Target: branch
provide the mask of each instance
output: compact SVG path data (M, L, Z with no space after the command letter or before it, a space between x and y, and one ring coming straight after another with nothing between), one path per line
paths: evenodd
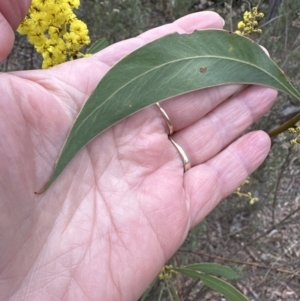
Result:
M292 127L298 122L300 121L300 113L298 113L298 114L280 126L276 128L268 133L271 138L280 134Z

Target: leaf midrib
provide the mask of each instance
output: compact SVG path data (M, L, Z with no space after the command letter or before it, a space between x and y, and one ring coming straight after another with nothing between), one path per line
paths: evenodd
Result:
M205 55L206 56L196 56L192 57L182 58L165 63L155 67L137 76L123 85L112 94L94 109L90 114L86 116L86 118L82 120L81 124L77 127L77 129L74 133L78 132L81 127L86 121L91 116L97 111L101 109L101 105L102 106L121 90L128 85L139 78L147 74L148 73L152 72L157 69L161 68L169 64L175 63L186 60L191 60L201 58L216 58L226 60L233 61L241 63L245 65L249 65L256 68L261 71L268 75L281 85L279 81L272 74L267 72L262 68L254 64L233 58L210 55L209 56Z

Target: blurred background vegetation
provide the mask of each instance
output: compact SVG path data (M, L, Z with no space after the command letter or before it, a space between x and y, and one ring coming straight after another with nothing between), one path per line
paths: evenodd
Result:
M290 134L282 134L273 140L271 153L261 168L252 175L249 184L243 187L243 191L252 193L260 201L251 206L249 199L240 197L234 194L226 199L198 226L192 230L182 247L171 260L172 265L179 266L194 262L215 262L228 265L240 272L240 278L232 283L252 300L262 301L269 300L300 300L300 155L300 147L289 145L289 140L295 137ZM265 18L259 23L264 33L251 37L268 49L270 55L288 76L299 91L300 89L300 0L294 0L161 0L81 0L81 6L77 13L79 18L88 24L92 41L104 37L111 43L135 36L146 30L175 20L189 13L206 10L217 11L226 21L225 29L234 31L245 10L249 10L258 4L261 11L265 13ZM41 58L27 42L26 37L17 35L14 49L8 58L0 64L0 71L24 70L41 68ZM258 129L269 130L300 112L300 104L290 97L279 94L277 103L269 113L248 130ZM174 279L181 300L225 300L222 296L207 289L197 281L180 276ZM166 294L162 290L162 284L158 283L146 300L167 300Z

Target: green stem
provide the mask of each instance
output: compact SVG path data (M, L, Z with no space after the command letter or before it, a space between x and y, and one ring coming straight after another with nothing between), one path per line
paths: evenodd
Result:
M300 121L300 113L298 113L298 114L280 126L276 128L268 133L271 138L276 136L292 127L298 122Z

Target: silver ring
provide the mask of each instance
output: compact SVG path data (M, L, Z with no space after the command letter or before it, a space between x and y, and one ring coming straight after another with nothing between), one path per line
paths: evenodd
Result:
M165 118L166 122L168 126L169 132L168 136L171 136L173 134L174 130L172 123L169 117L165 111L158 102L156 104Z
M171 136L169 136L169 139L171 142L175 147L179 153L182 159L184 167L184 172L188 171L191 167L191 164L185 152L180 145L179 145L173 140Z

